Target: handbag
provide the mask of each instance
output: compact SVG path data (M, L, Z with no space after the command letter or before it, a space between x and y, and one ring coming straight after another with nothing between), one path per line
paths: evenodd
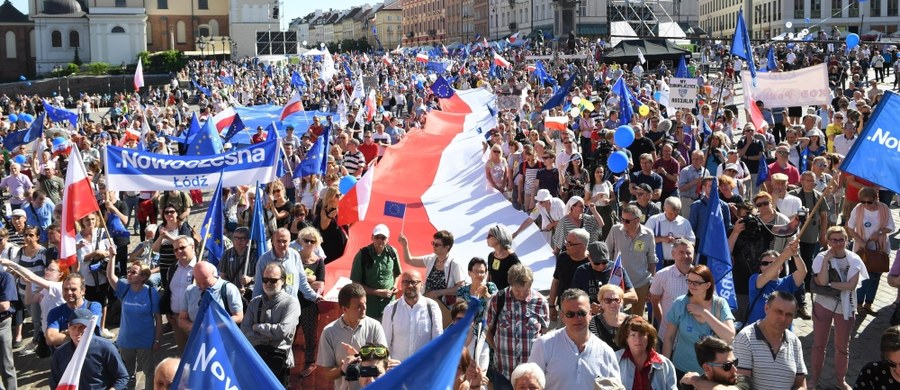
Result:
M810 284L810 290L813 294L817 294L834 297L839 297L842 291L838 289L831 287L827 286L820 286L817 282L813 280ZM841 279L837 269L831 267L827 264L823 264L823 267L828 265L828 282L841 282Z
M123 223L119 216L113 213L109 213L107 216L107 228L111 237L115 238L130 238L130 233Z
M890 268L888 254L884 252L878 243L870 239L863 248L857 252L865 265L868 272L871 273L879 273L888 272ZM873 242L875 245L875 249L869 249L869 242Z

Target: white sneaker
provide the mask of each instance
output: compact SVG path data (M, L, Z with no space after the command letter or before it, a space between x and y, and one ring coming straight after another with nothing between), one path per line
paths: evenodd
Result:
M105 338L108 339L112 339L116 336L113 333L108 330L104 328L104 329L101 330L100 335Z

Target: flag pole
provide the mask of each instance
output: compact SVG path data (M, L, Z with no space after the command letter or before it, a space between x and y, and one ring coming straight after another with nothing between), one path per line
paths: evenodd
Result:
M831 182L827 185L825 189L812 209L808 212L806 220L802 226L799 230L797 237L801 237L805 232L810 225L811 220L813 215L817 212L826 196L830 195L830 194L836 186L839 181L839 173L834 175Z

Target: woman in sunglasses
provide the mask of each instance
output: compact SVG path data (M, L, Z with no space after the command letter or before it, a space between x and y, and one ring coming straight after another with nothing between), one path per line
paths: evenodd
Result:
M299 231L297 240L290 246L299 252L307 281L314 290L318 291L324 288L325 266L325 258L320 246L322 242L322 237L318 230L312 227L306 227ZM315 362L315 352L317 344L317 331L318 305L314 302L306 299L302 294L297 294L301 308L300 323L303 333L305 342L305 366L300 376L304 378L309 376L316 369Z
M702 372L702 367L698 364L694 346L702 337L713 334L729 343L733 340L735 333L734 318L727 302L724 298L714 295L715 285L711 270L706 265L696 265L687 273L686 280L688 287L688 294L676 298L666 316L667 329L663 346L663 354L675 363L675 367L679 378L687 372Z
M101 334L104 338L110 339L115 336L105 327L107 317L107 309L111 293L106 275L106 267L113 266L108 263L116 256L116 248L113 244L107 231L102 225L98 213L92 213L82 218L79 222L81 228L76 238L76 252L79 273L84 277L85 289L84 299L94 302L98 302L102 307ZM20 252L20 256L24 251L26 255L30 246L40 247L37 243L38 233L37 228L27 227L25 231L25 244Z
M886 204L878 202L878 191L873 187L863 187L859 192L859 203L852 209L847 225L847 232L854 241L853 252L858 253L864 249L874 249L883 251L890 256L890 247L887 235L895 230L895 225L889 208ZM880 283L881 272L869 272L869 278L862 283L857 295L860 315L876 315L878 311L871 309Z
M881 389L896 388L898 383L900 383L900 326L892 326L884 331L881 337L880 346L882 360L869 363L862 368L856 381L854 388L859 389Z
M604 284L598 291L598 299L600 303L600 314L594 316L589 324L589 328L592 333L616 350L626 346L618 343L617 332L629 316L621 310L624 298L624 292L618 285Z
M125 280L118 278L115 272L117 259L113 259L113 264L109 264L106 271L106 275L115 292L116 298L122 302L121 324L116 344L123 360L130 379L129 383L133 386L136 379L137 364L145 377L145 388L152 388L154 381L155 359L153 355L155 351L159 349L163 331L159 303L160 297L156 288L145 285L151 275L151 270L146 262L138 261L133 262L127 267Z
M654 347L657 342L657 331L653 326L641 317L635 316L628 316L615 338L616 343L622 347L616 353L622 380L626 388L634 390L654 389L662 390L667 389L672 390L677 389L676 373L674 365L669 359L655 351ZM642 367L637 377L635 373L637 367ZM648 365L651 366L649 370L642 369Z

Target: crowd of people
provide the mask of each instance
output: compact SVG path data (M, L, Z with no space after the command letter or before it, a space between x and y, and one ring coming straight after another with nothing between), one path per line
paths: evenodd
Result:
M848 355L856 319L886 309L873 306L883 271L892 287L900 287L900 265L868 261L890 256L889 235L894 232L893 192L838 168L885 92L878 84L899 77L896 49L867 44L849 51L814 43L775 45L775 72L828 63L834 100L819 107L769 107L757 102L769 125L761 133L752 123L741 121L735 89L742 65L723 45L707 45L687 69L699 81L700 105L670 113L653 95L673 73L673 63L603 64L603 49L593 43L569 49L583 58L547 61L549 83L559 85L574 75L576 81L564 100L591 101L591 109L540 108L558 91L531 73L528 46L505 49L512 67L495 67L488 49L449 55L455 89L485 88L499 95L522 95L520 108L500 111L485 139L485 181L523 213L518 230L493 223L484 239L484 253L456 253L453 232L438 229L429 254L412 254L406 237L378 224L365 248L347 248L347 228L338 224L339 180L348 174L358 178L408 133L419 131L441 102L428 87L434 80L411 55L339 53L336 68L325 72L319 58L266 64L254 59L191 62L167 84L111 98L109 113L96 122L97 96L71 100L82 115L75 131L61 130L82 156L101 211L78 220L77 264L65 268L59 259L66 155L57 153L49 137L2 152L5 174L0 183L9 210L0 233L0 360L1 388L17 388L16 360L28 355L52 359L48 383L55 388L85 332L94 332L80 381L82 388L164 388L170 386L205 294L222 305L281 383L294 386L312 375L334 382L335 389L361 388L403 362L463 317L473 299L481 302L458 367L453 389L530 389L625 388L629 389L816 388L828 369L837 387L848 389ZM104 147L114 144L166 154L185 154L176 137L185 135L194 112L202 122L231 106L282 105L298 89L306 110L327 112L305 129L285 128L282 160L290 173L262 187L242 186L222 189L226 250L217 263L209 261L190 217L205 202L200 191L108 191L103 172ZM727 230L737 307L716 293L717 281L700 252L708 225L721 222ZM900 380L900 326L884 330L880 357L857 375L856 388L893 388ZM555 254L556 266L546 295L534 287L534 271L520 261L513 241L533 224ZM349 283L337 293L338 320L319 323L328 264L346 254L354 257ZM635 141L624 149L614 143L621 98L610 88L620 77L649 111L631 118ZM40 96L3 97L2 136L28 127L24 120L8 121L10 114L40 114ZM332 136L325 174L292 177L318 137ZM270 250L260 256L249 241L254 201L260 197ZM813 321L811 368L791 324L796 317ZM361 75L374 76L376 116L366 121ZM618 150L630 156L626 169L615 173L606 162ZM570 115L564 131L547 129L543 118ZM722 221L709 221L711 196L720 198ZM263 127L246 130L251 144L267 139ZM823 366L833 328L834 367ZM291 346L302 333L303 353L295 356ZM770 177L757 183L762 160Z

